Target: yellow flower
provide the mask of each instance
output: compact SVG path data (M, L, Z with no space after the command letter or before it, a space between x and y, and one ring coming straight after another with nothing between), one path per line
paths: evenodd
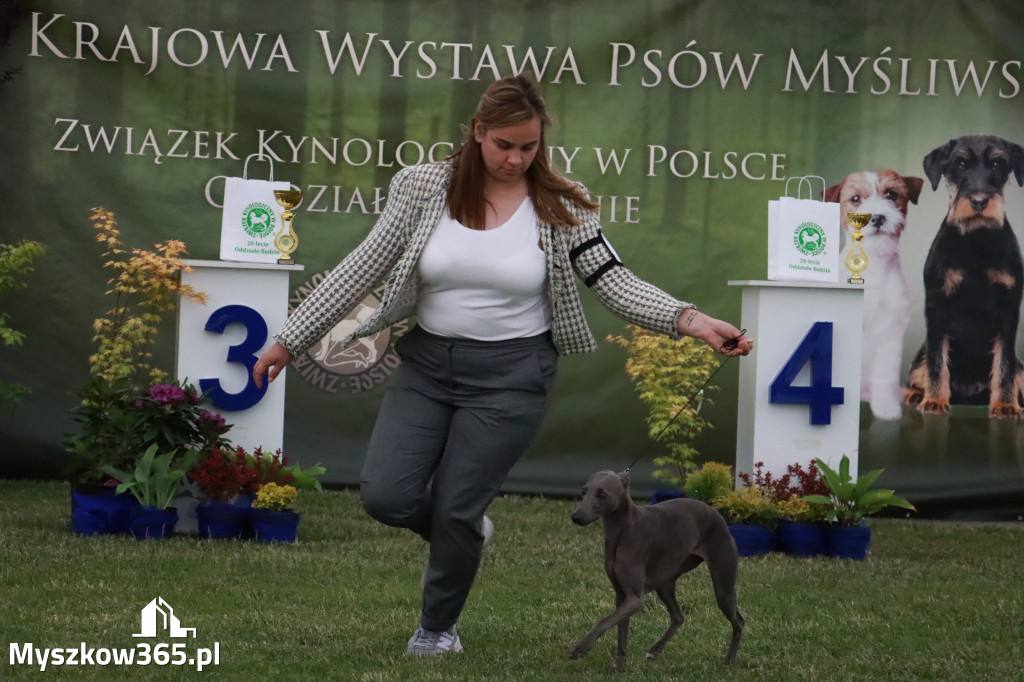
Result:
M258 490L256 498L252 506L259 509L280 510L287 509L294 501L297 496L297 490L294 486L288 485L280 486L273 482L262 485Z

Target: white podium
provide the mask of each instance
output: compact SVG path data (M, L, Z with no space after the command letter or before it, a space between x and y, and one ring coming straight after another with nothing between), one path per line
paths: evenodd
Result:
M262 352L274 342L271 335L281 327L288 315L289 272L304 269L302 265L288 265L186 260L194 272L182 274L182 282L207 295L205 305L183 300L179 306L176 360L176 377L207 393L210 412L219 412L232 427L227 436L233 445L245 447L250 452L258 446L270 454L283 446L285 390L284 371L272 385L265 382L260 390L252 380L252 369Z
M844 454L850 457L852 475L856 477L859 449L860 377L863 301L863 287L843 284L779 281L729 281L728 285L742 287L742 325L755 343L752 353L741 360L739 375L738 423L736 473L752 473L755 462L764 462L765 470L777 475L785 474L787 465L798 463L806 468L811 459L820 458L834 468Z

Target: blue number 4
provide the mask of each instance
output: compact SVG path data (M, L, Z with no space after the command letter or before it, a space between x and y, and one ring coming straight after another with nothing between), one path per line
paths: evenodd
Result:
M832 386L833 322L816 322L784 365L770 386L770 403L807 404L810 409L810 424L815 425L829 425L831 421L831 406L844 404L844 388ZM809 386L794 386L793 382L800 371L809 361L811 378Z

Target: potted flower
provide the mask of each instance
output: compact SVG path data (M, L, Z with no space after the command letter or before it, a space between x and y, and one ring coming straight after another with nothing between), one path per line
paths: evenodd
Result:
M189 269L182 259L186 245L175 239L155 245L153 250L125 249L113 213L97 207L90 217L97 242L102 245L101 262L110 273L108 295L113 297L112 307L92 324L93 338L96 350L89 358L89 379L81 392L81 403L71 414L79 429L64 440L74 462L67 473L73 481L72 502L72 529L86 534L124 532L120 519L127 517L123 505L106 482L107 469L130 470L150 445L155 445L161 454L177 450L180 455L220 440L225 430L222 419L203 416L195 390L165 380L168 374L151 365L150 345L154 342L164 313L175 308L180 296L199 303L205 300L204 295L181 283L179 273ZM95 496L97 502L84 509L86 499Z
M752 486L745 486L738 489L731 490L715 499L712 504L727 520L730 532L736 541L740 556L749 556L767 553L774 550L776 543L776 535L775 531L779 517L779 510L769 489Z
M802 496L794 494L778 503L780 518L778 529L778 546L784 553L794 556L816 556L825 552L824 536L823 509L820 505L811 504Z
M793 556L815 556L824 553L825 509L824 505L808 503L805 498L810 495L827 494L827 489L812 461L806 469L798 463L788 465L786 474L781 477L778 488L780 519L778 530L778 543L781 550Z
M291 485L279 485L273 481L260 486L253 502L250 517L253 526L254 536L257 542L268 543L277 541L286 542L295 542L297 529L300 518L299 514L290 508L298 493L297 489Z
M127 501L111 496L111 487L104 482L111 468L123 471L132 468L141 454L154 445L159 453L177 452L179 458L226 444L225 434L231 428L220 415L210 413L203 405L200 395L189 385L163 381L143 390L135 389L127 376L111 381L97 377L87 387L82 404L73 410L72 416L80 425L80 430L69 439L70 450L77 455L78 479L72 490L72 529L83 534L126 532L127 528L116 519L127 519ZM101 509L109 509L110 516L101 513Z
M187 474L189 480L196 486L200 498L196 507L197 527L200 536L218 539L229 539L243 537L249 508L253 497L247 493L258 480L259 471L249 463L243 448L239 449L215 448L201 455L196 464Z
M120 482L116 489L117 493L130 492L140 503L131 513L130 530L137 539L169 537L173 532L177 519L177 512L170 506L191 463L190 455L176 462L176 450L157 455L158 446L154 444L139 458L133 470L125 471L109 465L103 466L104 472Z
M878 469L861 476L854 480L850 474L850 462L848 456L843 455L838 470L834 470L819 458L815 462L828 491L827 495L811 495L804 498L808 503L824 505L826 519L830 524L826 532L826 546L829 554L840 558L863 559L867 556L871 538L871 529L866 522L868 517L890 506L912 510L916 509L909 501L895 495L895 490L870 488L884 470Z
M251 454L240 447L235 450L235 456L245 459L246 467L253 472L242 489L245 494L255 497L259 489L263 484L272 482L280 485L290 485L300 490L321 490L322 486L318 478L326 471L324 467L317 465L304 469L297 464L292 464L287 457L283 455L280 449L269 455L259 447L255 448Z
M306 468L290 463L280 450L268 455L260 446L250 452L239 446L233 449L216 448L201 456L196 465L188 474L188 478L198 489L200 501L196 509L199 533L204 537L252 537L252 518L251 507L260 489L271 482L279 487L288 486L297 489L322 490L319 478L326 470L318 465Z
M730 531L737 543L737 548L741 555L747 556L768 552L774 548L774 530L778 517L778 511L769 490L755 485L753 481L744 478L746 484L742 489L736 490L731 466L716 462L706 462L702 467L687 476L684 489L687 496L704 502L712 506L724 516L730 527Z

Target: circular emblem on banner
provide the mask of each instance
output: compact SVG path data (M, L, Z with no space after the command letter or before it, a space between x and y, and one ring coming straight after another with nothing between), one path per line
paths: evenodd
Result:
M276 223L276 214L269 205L261 202L254 202L246 206L242 214L242 226L245 232L252 237L257 238L264 238L270 235L274 232Z
M402 321L375 334L353 340L347 344L342 343L380 307L379 292L373 292L357 305L353 311L333 328L317 343L293 361L292 366L306 381L318 388L330 393L363 393L376 387L391 375L401 362L393 348L394 344L408 329L408 322ZM330 271L325 271L297 291L301 295L312 290Z
M799 252L806 256L818 256L826 249L826 238L824 230L818 225L812 222L806 222L799 225L794 232L794 244Z

